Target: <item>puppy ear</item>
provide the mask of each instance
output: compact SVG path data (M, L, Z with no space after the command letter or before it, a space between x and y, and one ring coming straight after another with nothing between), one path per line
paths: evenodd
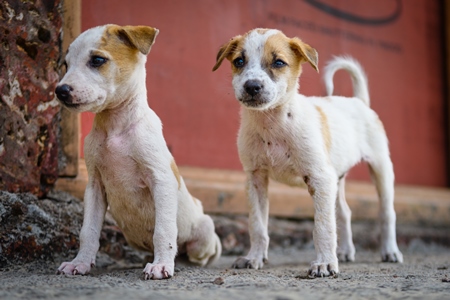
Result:
M300 39L295 37L290 40L290 43L291 47L294 51L295 52L302 57L302 59L310 63L313 68L318 72L319 72L318 67L318 54L316 50L307 44L302 42Z
M142 54L147 55L150 51L151 47L154 43L157 35L158 35L159 31L158 29L146 26L123 26L118 30L118 34L121 39L131 47L135 48L141 52Z
M238 43L241 39L242 38L240 35L233 38L228 42L223 45L222 45L217 54L216 59L216 63L213 68L212 71L214 71L218 69L224 59L229 57L236 49Z

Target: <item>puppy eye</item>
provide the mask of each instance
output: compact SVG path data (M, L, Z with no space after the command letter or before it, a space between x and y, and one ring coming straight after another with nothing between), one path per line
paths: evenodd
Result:
M233 61L233 63L236 68L240 68L244 66L245 62L243 58L241 57L237 58Z
M276 68L281 68L287 65L285 62L280 59L278 59L273 62L273 67Z
M89 62L89 65L94 68L98 68L103 65L103 64L107 62L107 59L99 56L92 56Z

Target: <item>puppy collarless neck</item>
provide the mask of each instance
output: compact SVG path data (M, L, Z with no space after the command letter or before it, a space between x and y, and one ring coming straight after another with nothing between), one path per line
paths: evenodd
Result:
M112 108L108 108L103 110L95 115L94 121L94 125L96 129L98 129L110 132L113 131L121 132L127 128L132 127L136 124L139 123L143 116L143 111L149 108L147 103L142 103L138 105L134 102L142 102L137 98L133 98L122 102L118 105Z

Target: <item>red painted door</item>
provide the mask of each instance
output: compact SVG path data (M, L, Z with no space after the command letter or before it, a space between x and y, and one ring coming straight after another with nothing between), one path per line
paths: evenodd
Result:
M85 0L82 4L82 29L113 22L120 25L148 25L161 29L156 43L148 57L147 69L148 103L162 120L166 140L179 165L186 165L212 168L241 169L236 148L236 136L239 124L239 106L232 91L230 66L226 63L215 73L211 72L218 48L232 37L256 27L280 28L289 36L298 36L318 50L320 68L334 55L351 55L360 61L368 74L372 105L383 121L390 140L391 153L395 168L397 183L442 186L446 183L446 162L444 120L443 70L440 3L436 0L346 0L278 0L274 1L240 0L171 0L161 1L139 0L122 1L116 0ZM306 65L300 81L300 91L307 95L324 95L324 88L320 75ZM351 84L347 74L338 72L335 80L336 94L351 95ZM82 114L82 133L84 137L90 129L93 115ZM368 180L368 171L358 166L351 174L350 178Z

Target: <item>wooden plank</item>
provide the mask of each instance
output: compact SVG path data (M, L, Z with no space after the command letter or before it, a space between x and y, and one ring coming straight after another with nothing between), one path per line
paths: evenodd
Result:
M80 116L78 113L73 113L62 107L61 112L61 128L60 149L62 153L62 159L59 160L59 176L75 177L78 173L79 146L80 142L79 132ZM69 45L81 32L81 0L67 0L63 2L63 34L62 45L63 55L64 55Z
M80 199L84 199L84 193L88 180L88 176L86 167L84 159L80 158L77 170L77 177L59 177L55 184L55 189L58 190L65 191L71 194Z
M209 213L226 214L248 214L248 209L245 191L246 176L243 172L235 171L186 167L180 167L180 171L190 192L202 201L205 211ZM430 226L450 226L450 189L403 186L397 186L395 194L395 206L398 223L419 224ZM290 187L276 182L270 182L269 188L270 212L272 216L302 219L312 219L314 215L313 203L306 189ZM378 215L378 200L375 188L372 184L364 182L348 181L346 189L346 195L348 203L352 210L352 220L376 220ZM57 181L56 189L67 191L82 199L88 178L84 160L80 159L79 174L76 178L61 178Z

